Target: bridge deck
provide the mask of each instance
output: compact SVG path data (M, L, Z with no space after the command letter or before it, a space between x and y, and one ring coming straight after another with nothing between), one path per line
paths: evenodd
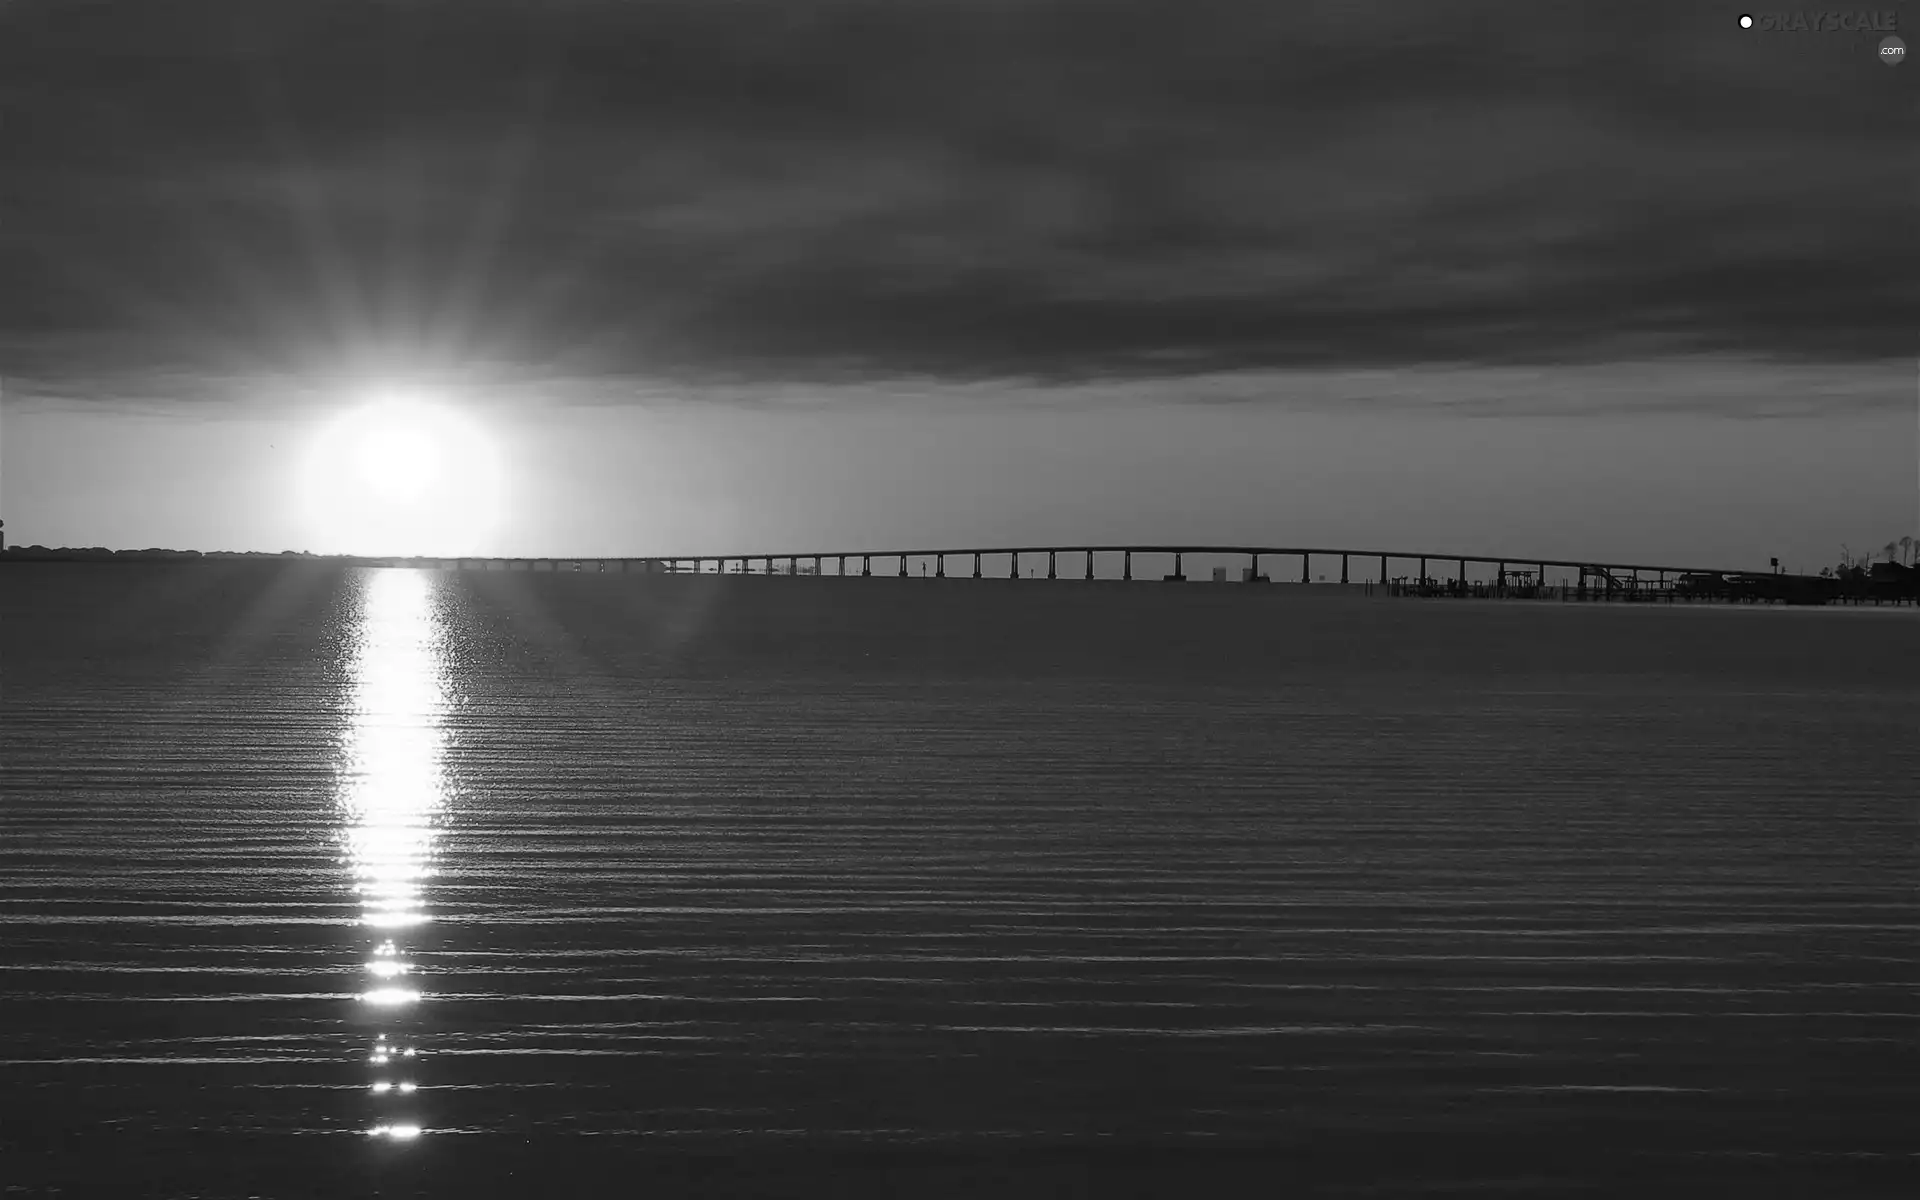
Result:
M936 561L952 558L1020 558L1071 556L1104 555L1210 556L1302 558L1305 567L1312 558L1374 561L1490 565L1523 569L1554 567L1597 574L1620 572L1649 572L1665 575L1733 575L1748 574L1731 568L1670 565L1516 555L1465 554L1452 552L1254 545L1144 543L1126 544L995 546L866 550L622 556L459 557L381 558L391 562L457 562L461 564L523 563L571 563L672 564L801 562L858 561L869 566L874 559L902 563L914 560Z

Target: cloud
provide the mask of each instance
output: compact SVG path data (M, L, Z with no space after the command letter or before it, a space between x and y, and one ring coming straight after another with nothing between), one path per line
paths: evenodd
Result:
M1438 367L1536 368L1682 356L1834 365L1910 355L1914 266L1902 233L1911 192L1899 154L1911 103L1861 35L1753 35L1707 4L1346 4L1315 14L1244 3L897 0L880 3L351 2L179 0L164 6L17 5L0 14L0 102L34 117L2 134L11 187L0 202L0 333L18 372L55 388L148 377L156 388L382 369L564 379L597 394L668 384L710 395L803 386L1022 379L1054 386Z

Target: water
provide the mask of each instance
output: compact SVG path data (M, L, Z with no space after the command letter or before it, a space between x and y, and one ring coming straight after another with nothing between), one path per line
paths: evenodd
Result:
M1565 1195L1740 1185L1744 1193L1902 1195L1915 1181L1915 788L1920 624L1909 611L1748 610L1366 599L1226 587L907 579L656 579L252 565L9 565L0 576L4 777L0 863L0 1182L28 1195L111 1187L141 1195L625 1193L1167 1195L1521 1190Z

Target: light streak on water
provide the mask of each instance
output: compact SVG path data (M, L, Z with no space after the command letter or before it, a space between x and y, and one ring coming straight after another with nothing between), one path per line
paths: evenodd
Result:
M416 1048L405 1043L403 1023L423 999L423 990L385 982L417 971L397 931L414 930L430 921L426 888L434 873L435 843L447 800L441 765L447 690L432 576L412 569L370 571L364 578L361 613L352 666L353 693L340 789L346 859L360 904L360 926L380 932L363 954L363 969L380 984L358 993L360 1006L384 1024L366 1061L380 1074L397 1058L415 1058ZM419 1123L388 1121L368 1131L391 1140L410 1140L422 1132ZM382 1077L372 1080L369 1091L382 1097L414 1094L418 1084Z

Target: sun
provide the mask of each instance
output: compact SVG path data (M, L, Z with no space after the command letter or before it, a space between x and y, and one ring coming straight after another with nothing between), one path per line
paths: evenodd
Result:
M394 504L411 503L431 491L439 471L439 446L430 422L421 420L417 413L402 413L365 420L355 436L351 457L363 483L382 499Z
M474 419L448 404L388 390L333 418L317 433L302 471L300 494L306 517L320 552L386 556L453 556L484 553L503 504L497 447Z

